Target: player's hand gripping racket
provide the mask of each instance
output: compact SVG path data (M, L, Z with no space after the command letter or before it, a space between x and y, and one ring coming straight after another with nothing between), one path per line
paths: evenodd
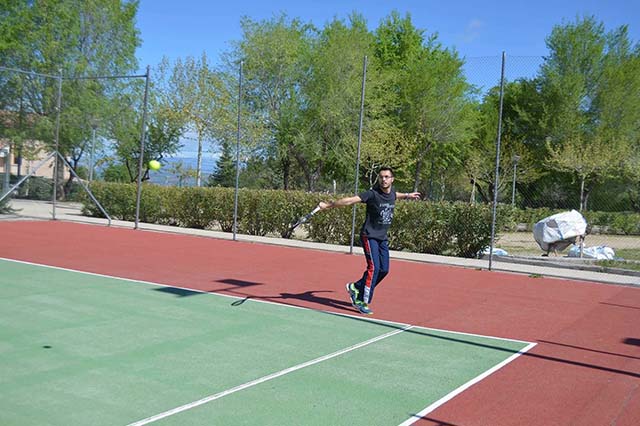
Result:
M320 206L316 206L312 211L301 217L294 223L290 226L290 227L286 232L284 237L286 238L290 238L294 230L299 226L309 221L313 215L319 211L320 211Z

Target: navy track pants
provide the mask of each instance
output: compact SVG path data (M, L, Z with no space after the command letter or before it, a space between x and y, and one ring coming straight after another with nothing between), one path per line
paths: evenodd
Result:
M371 239L364 235L361 235L361 240L366 260L367 267L361 279L354 284L359 292L358 299L366 303L371 303L375 287L385 278L389 271L389 249L387 240L383 240Z

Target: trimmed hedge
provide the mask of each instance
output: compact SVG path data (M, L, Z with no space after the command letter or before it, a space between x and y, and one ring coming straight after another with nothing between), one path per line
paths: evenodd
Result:
M458 202L434 202L400 201L396 204L394 222L389 233L390 248L397 250L464 257L476 257L479 252L490 244L492 211L489 205ZM234 189L215 187L168 187L145 183L141 192L140 221L200 229L220 229L225 232L233 232L234 202ZM242 234L265 236L284 236L291 223L312 209L319 201L340 197L331 195L298 191L260 190L240 189L238 195L238 232ZM327 210L302 227L309 239L324 243L349 245L351 236L352 208L338 208ZM93 182L91 188L95 196L113 219L135 221L136 184ZM508 205L498 205L496 229L500 232L514 231L519 223L528 223L530 227L541 219L557 212L549 209L535 209L520 210ZM614 229L627 233L640 233L640 214L587 212L587 223L606 223L606 230ZM100 218L101 212L85 194L83 198L83 214ZM356 226L360 227L364 220L365 210L362 204L356 208Z
M19 199L24 199L44 201L51 201L53 194L53 180L50 178L38 176L30 176L17 188L13 197ZM77 180L72 180L70 193L66 197L66 201L74 201L81 197L79 193L84 191L81 185ZM15 175L10 175L10 184L15 185L20 179Z
M436 203L399 201L396 206L394 222L389 234L390 247L395 250L473 257L490 242L491 211L488 206L459 203ZM234 211L234 190L230 188L167 187L144 183L141 193L140 221L202 229L220 229L226 232L232 232ZM238 194L238 232L243 234L284 236L292 222L312 209L319 201L339 197L298 191L258 190L241 189ZM310 239L325 243L346 245L351 242L352 208L329 209L316 217L304 227ZM136 184L93 182L90 187L94 195L113 219L135 221ZM88 197L83 196L83 215L102 217L101 212ZM356 223L359 227L364 220L365 210L363 205L356 209Z

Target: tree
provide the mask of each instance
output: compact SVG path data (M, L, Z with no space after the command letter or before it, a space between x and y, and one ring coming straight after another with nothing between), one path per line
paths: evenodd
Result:
M509 187L513 179L513 157L518 156L517 181L522 186L531 184L542 176L544 166L541 161L547 154L546 147L539 149L537 143L539 137L541 98L536 88L535 80L520 79L514 82L506 82L504 86L501 143L499 166L499 194ZM477 116L475 121L471 143L463 153L466 174L471 182L473 192L478 194L483 202L490 203L494 199L496 144L499 114L499 86L494 86L477 106Z
M347 22L335 19L325 26L312 48L310 74L303 87L303 91L306 100L303 115L303 125L290 144L290 152L294 155L306 181L307 190L316 190L319 182L323 176L341 181L352 178L355 164L360 111L364 57L368 56L373 62L373 38L366 27L366 23L360 15L352 14ZM375 82L377 78L376 66L368 66L367 79L369 83ZM367 119L363 138L373 144L366 128L369 123ZM365 111L370 111L370 102L365 105Z
M633 52L625 26L607 34L602 23L597 22L594 17L586 17L573 23L555 27L546 42L551 53L544 66L540 77L541 93L546 102L545 127L549 156L547 164L554 167L559 171L570 171L577 175L580 186L580 208L586 208L588 196L595 183L608 177L615 169L622 170L621 159L628 158L633 149L630 144L640 136L640 129L637 124L640 119L640 109L637 105L637 100L627 94L640 86L640 78L637 74L638 66L638 46ZM565 159L575 155L574 165L566 164Z
M221 154L217 162L216 169L213 174L211 174L207 185L210 186L235 187L236 168L235 159L235 155L231 148L230 144L227 142L222 142L222 147Z
M165 57L158 68L159 74L155 87L159 91L164 103L170 105L175 114L180 114L186 126L185 131L195 133L197 140L196 186L201 186L203 143L205 138L215 133L214 123L218 117L216 113L217 109L218 94L223 88L223 82L219 75L213 70L205 53L197 60L191 57L176 60L175 64L171 66Z
M118 105L126 106L111 114L109 121L109 135L114 142L112 147L118 162L126 168L130 183L137 181L139 172L143 181L149 179L148 161L153 160L161 160L178 152L181 147L180 137L184 132L184 123L183 116L171 108L162 97L151 94L149 98L149 111L145 134L145 145L143 155L143 169L139 171L140 153L140 141L142 116L138 108L133 107L138 99L138 92L134 91L119 97Z
M580 187L580 211L586 210L589 194L593 186L597 181L613 176L614 172L621 171L625 150L628 146L622 143L618 146L614 146L612 142L597 138L593 140L585 140L577 138L573 138L564 142L560 147L554 148L552 144L548 142L549 155L548 160L549 164L557 170L573 174L578 180Z
M306 62L310 45L310 38L313 28L296 19L290 20L284 14L272 19L258 22L245 17L241 22L243 37L228 59L228 65L236 69L238 63L243 62L244 77L243 104L247 107L253 121L249 126L255 129L262 129L262 134L254 132L255 136L261 138L254 147L252 155L266 159L270 157L277 159L285 189L289 189L292 170L292 157L289 148L293 136L298 131L289 127L293 124L300 124L299 120L292 118L290 114L300 111L303 100L299 91L308 69Z
M197 174L197 171L190 167L186 167L182 161L178 161L171 164L169 169L169 173L173 175L177 178L178 187L183 187L184 182L190 179L196 178Z
M426 38L423 30L414 28L409 13L402 19L396 11L383 21L377 30L376 51L377 57L387 73L391 75L389 79L396 97L391 113L397 113L399 120L398 124L414 148L404 163L414 166L413 190L418 191L424 171L424 164L429 155L431 164L438 162L446 169L454 157L447 153L460 149L455 145L464 144L469 139L473 116L473 111L467 98L472 87L467 83L463 73L463 62L453 50L444 49L438 41L435 34ZM433 156L440 152L439 159Z
M97 75L122 75L136 69L135 49L140 43L134 20L139 1L98 0L89 2L78 0L41 0L36 2L8 1L8 7L2 11L8 19L1 19L0 30L3 40L0 44L0 62L14 67L49 75L64 75L59 152L73 165L77 165L87 140L91 138L91 128L86 124L99 115L118 86L117 82L104 80L82 81L77 79ZM20 94L21 104L25 111L38 116L44 122L41 126L50 130L40 135L42 141L52 148L54 139L53 124L56 114L57 86L54 79L30 79L31 84L21 86L25 90ZM58 181L62 181L63 167L58 167L59 172Z

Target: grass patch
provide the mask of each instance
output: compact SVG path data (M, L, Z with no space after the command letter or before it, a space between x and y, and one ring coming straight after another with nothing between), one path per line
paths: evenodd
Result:
M633 260L640 261L640 248L638 249L631 249L627 248L625 249L621 249L615 250L615 252L616 256L626 260Z
M608 268L625 269L629 270L640 271L640 264L639 262L619 260L600 260L595 262L595 264L603 268L605 273Z

